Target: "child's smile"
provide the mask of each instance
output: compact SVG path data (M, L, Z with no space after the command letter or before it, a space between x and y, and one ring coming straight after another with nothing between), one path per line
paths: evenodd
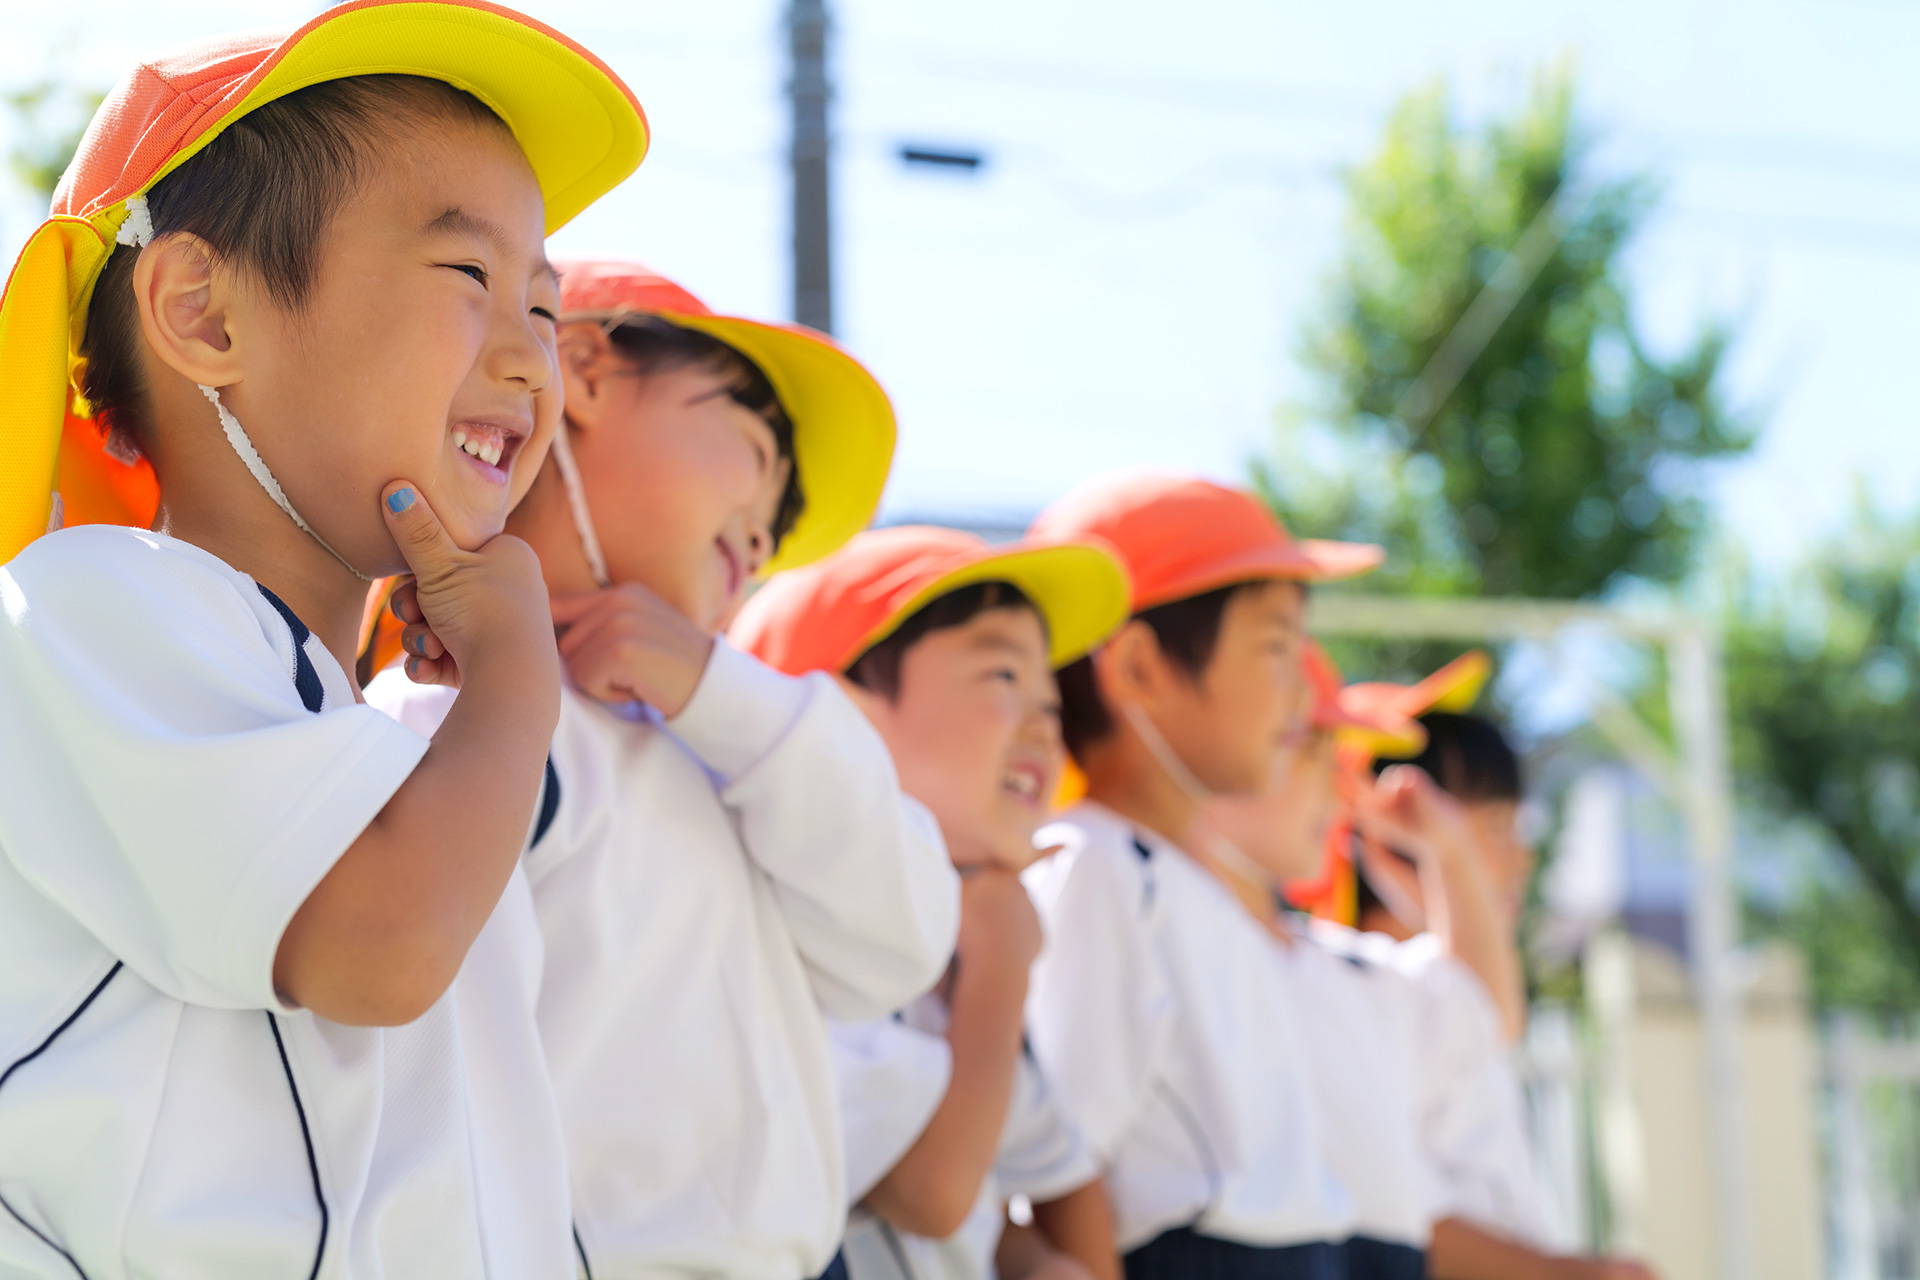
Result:
M502 417L461 419L451 432L451 444L465 454L473 469L490 483L503 487L507 484L515 458L524 443L533 434L530 416L514 422Z

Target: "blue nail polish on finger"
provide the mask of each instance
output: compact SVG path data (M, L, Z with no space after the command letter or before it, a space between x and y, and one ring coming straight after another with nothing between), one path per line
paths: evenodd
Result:
M390 512L396 515L403 513L413 505L415 500L415 494L411 488L401 488L388 496L386 500Z

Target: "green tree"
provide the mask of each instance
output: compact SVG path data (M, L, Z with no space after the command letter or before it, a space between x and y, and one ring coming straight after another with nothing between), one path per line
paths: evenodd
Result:
M14 118L16 138L7 155L8 166L18 181L43 198L49 198L72 157L88 122L105 96L99 92L75 88L58 78L50 77L0 96Z
M1258 467L1256 479L1289 522L1313 533L1381 541L1390 549L1388 567L1369 589L1565 598L1599 596L1629 578L1671 584L1689 572L1706 521L1695 464L1745 450L1751 433L1724 405L1716 387L1729 336L1711 325L1678 357L1650 353L1634 328L1620 257L1657 199L1649 180L1598 176L1575 120L1571 77L1542 72L1516 111L1474 130L1461 127L1444 84L1412 95L1391 116L1380 151L1350 174L1347 248L1323 312L1310 323L1304 356L1321 394L1289 417L1278 457Z
M1920 676L1920 518L1896 521L1861 498L1846 531L1815 551L1797 574L1770 589L1749 589L1742 611L1729 625L1726 651L1736 764L1758 803L1812 825L1827 849L1783 911L1763 923L1797 941L1808 956L1817 1001L1826 1005L1909 1010L1920 1007L1920 720L1913 711L1916 676Z

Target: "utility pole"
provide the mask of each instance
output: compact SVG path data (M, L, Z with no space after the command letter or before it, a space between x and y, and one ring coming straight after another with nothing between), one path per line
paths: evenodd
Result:
M787 25L790 44L790 75L788 86L791 120L790 148L793 318L799 323L830 334L833 328L830 197L830 143L827 114L831 95L826 66L828 23L825 0L788 0Z

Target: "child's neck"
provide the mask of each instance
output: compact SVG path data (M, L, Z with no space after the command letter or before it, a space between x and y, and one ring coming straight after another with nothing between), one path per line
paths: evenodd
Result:
M308 627L354 682L359 629L370 584L351 573L315 539L292 522L229 453L227 459L239 478L226 474L228 468L179 467L163 478L162 496L153 529L203 549L271 591Z
M558 597L592 593L599 587L588 564L557 467L549 454L526 495L507 518L506 531L526 541L537 554L550 595Z
M1128 821L1183 847L1202 811L1132 734L1122 731L1089 756L1086 766L1089 797Z

